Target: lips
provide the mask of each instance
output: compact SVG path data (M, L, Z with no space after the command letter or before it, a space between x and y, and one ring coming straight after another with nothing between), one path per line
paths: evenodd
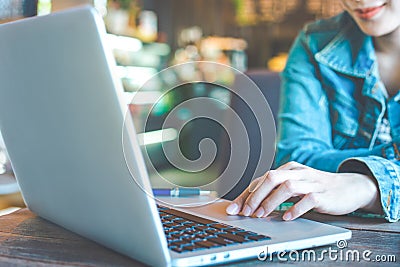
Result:
M375 7L364 8L360 8L355 10L355 13L359 18L364 19L370 19L374 17L377 14L384 8L385 4L383 4L383 5Z

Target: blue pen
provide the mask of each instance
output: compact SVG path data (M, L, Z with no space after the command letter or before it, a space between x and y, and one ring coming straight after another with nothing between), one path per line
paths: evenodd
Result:
M195 188L180 188L166 189L160 188L158 189L153 189L153 195L156 196L171 196L175 197L190 196L209 195L211 194L211 191L199 190L201 189Z

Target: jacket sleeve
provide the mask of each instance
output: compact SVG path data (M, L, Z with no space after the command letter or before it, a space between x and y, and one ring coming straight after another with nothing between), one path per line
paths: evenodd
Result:
M380 157L374 156L350 158L344 161L340 166L338 172L354 172L372 175L376 180L379 189L380 197L380 202L386 219L390 222L395 222L399 220L400 214L400 154L399 158L390 160Z
M307 36L303 30L296 39L291 49L286 67L282 74L281 102L280 104L277 152L275 160L275 166L279 166L290 161L296 161L314 168L326 171L335 172L342 161L352 157L382 156L382 150L385 145L376 146L371 150L367 148L359 148L343 150L334 149L332 142L332 127L330 118L328 98L319 80L318 74L317 64L311 51L307 43Z

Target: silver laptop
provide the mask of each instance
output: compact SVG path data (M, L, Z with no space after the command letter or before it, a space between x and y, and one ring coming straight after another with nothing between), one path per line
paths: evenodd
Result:
M174 209L157 205L151 193L149 178L133 126L129 123L124 124L126 105L122 97L123 90L118 77L112 74L115 64L112 52L108 49L105 41L106 31L101 17L89 6L0 25L0 126L23 197L29 209L44 218L121 253L152 266L194 266L214 264L257 257L263 251L273 252L287 250L301 249L333 243L338 240L351 238L351 231L303 219L287 222L273 215L265 219L260 219L225 215L225 209L229 202L223 199L203 207ZM129 135L131 143L122 149L121 134ZM186 230L197 239L184 240ZM126 159L133 162L131 171L127 168Z

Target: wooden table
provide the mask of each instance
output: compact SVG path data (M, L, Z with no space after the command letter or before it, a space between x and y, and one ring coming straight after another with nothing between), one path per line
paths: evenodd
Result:
M0 266L121 266L145 266L129 258L115 252L42 219L26 209L22 209L11 214L0 217ZM373 253L369 256L372 260L377 255L384 256L388 259L391 254L396 258L396 262L375 263L363 261L358 262L354 261L348 262L339 260L335 261L325 257L323 261L303 261L293 262L286 256L287 261L280 261L277 257L273 257L273 262L265 262L254 260L234 263L230 266L272 266L291 263L297 266L344 265L398 266L400 265L400 223L387 223L383 219L361 218L346 216L331 216L314 213L309 213L305 217L315 220L351 229L353 233L352 239L348 241L348 247L342 250L356 250L361 253L369 249ZM321 247L314 250L317 254L330 248L337 249L336 244L329 246Z

